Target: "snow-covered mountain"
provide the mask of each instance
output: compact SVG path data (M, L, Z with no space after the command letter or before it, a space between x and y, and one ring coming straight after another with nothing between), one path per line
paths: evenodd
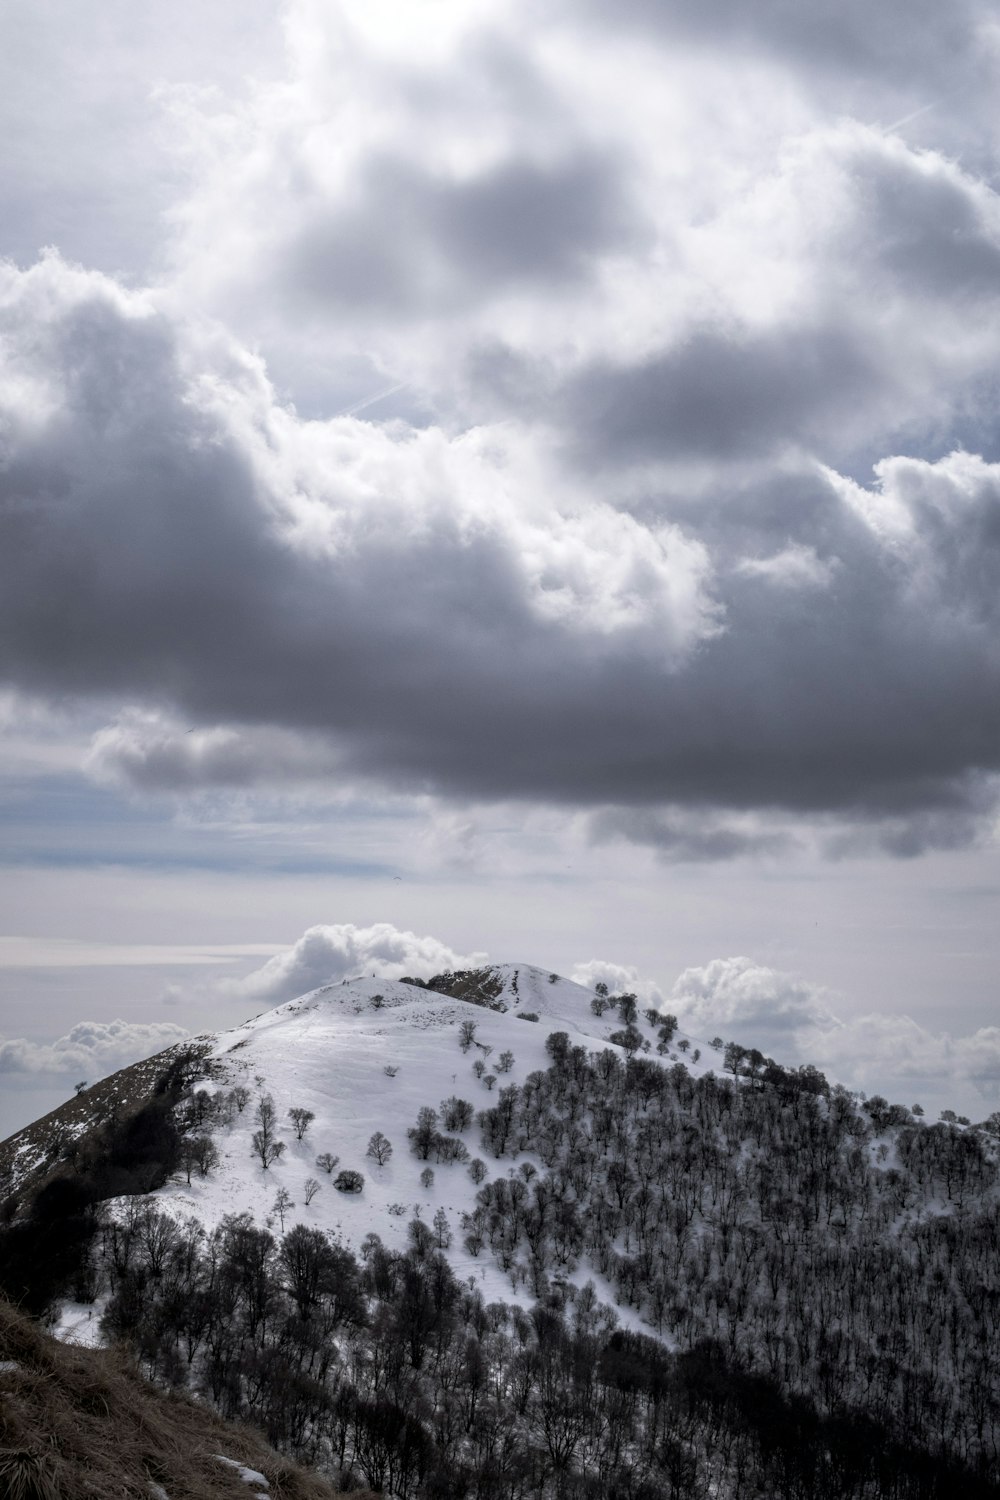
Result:
M0 1239L0 1283L41 1310L62 1298L61 1334L75 1340L121 1339L137 1351L148 1373L265 1427L272 1442L353 1484L358 1477L403 1500L425 1493L529 1497L681 1494L725 1500L753 1492L995 1500L1000 1299L996 1273L1000 1161L997 1124L928 1123L877 1095L862 1101L809 1066L787 1070L751 1049L678 1034L673 1019L525 966L503 966L412 981L365 978L317 989L224 1033L206 1035L110 1079L5 1144L0 1166L18 1183ZM501 1434L518 1483L481 1490Z
M513 1286L489 1256L474 1257L463 1247L462 1216L474 1209L477 1187L467 1160L445 1163L413 1154L407 1135L422 1108L439 1109L446 1099L467 1100L475 1113L494 1105L502 1089L550 1066L547 1039L560 1030L589 1051L607 1046L625 1055L610 1039L624 1024L616 1008L593 1014L594 991L528 965L501 965L467 975L443 976L438 982L477 997L473 1000L410 982L363 978L316 990L259 1015L238 1028L197 1039L206 1046L205 1081L195 1086L220 1096L246 1093L241 1109L230 1104L222 1121L206 1124L220 1158L207 1174L178 1172L154 1195L161 1208L180 1218L195 1216L211 1231L226 1215L248 1213L256 1223L282 1227L275 1200L283 1188L293 1204L284 1210L284 1226L299 1222L331 1232L356 1252L370 1232L377 1233L390 1249L405 1249L411 1219L431 1220L443 1208L453 1235L447 1254L457 1274L474 1277L487 1298L515 1299ZM682 1057L692 1072L703 1073L719 1055L678 1033L660 1058L667 1066ZM274 1101L274 1138L284 1150L267 1168L254 1144L261 1098ZM364 1174L361 1192L341 1192L333 1184L344 1169ZM376 1131L386 1136L393 1150L381 1166L367 1152ZM657 1029L640 1013L637 1024L650 1055L656 1059ZM460 1134L472 1159L481 1153L475 1125ZM312 1117L300 1138L290 1110L306 1110ZM489 1160L490 1176L517 1170L508 1161ZM321 1157L338 1159L332 1172L317 1164ZM476 1029L472 1042L462 1042L470 1024ZM542 1166L530 1151L518 1158ZM580 1282L594 1273L581 1267Z

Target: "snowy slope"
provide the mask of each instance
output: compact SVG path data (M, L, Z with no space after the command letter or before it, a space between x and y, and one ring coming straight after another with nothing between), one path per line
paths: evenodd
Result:
M208 1088L225 1092L240 1084L250 1091L250 1102L231 1124L211 1129L222 1160L207 1178L175 1176L154 1197L177 1217L195 1216L210 1230L226 1215L244 1212L279 1231L272 1204L283 1186L296 1205L286 1214L285 1229L298 1222L332 1231L356 1252L372 1230L394 1249L406 1247L409 1221L417 1215L429 1223L443 1206L455 1237L448 1256L460 1276L474 1276L487 1298L513 1299L512 1286L487 1251L475 1259L463 1248L460 1216L473 1208L477 1190L466 1165L426 1163L411 1154L406 1133L423 1105L435 1108L453 1094L470 1101L477 1111L495 1102L499 1089L549 1065L544 1043L552 1032L563 1031L590 1050L609 1045L606 1038L623 1024L614 1010L599 1018L590 1011L593 991L531 967L510 965L491 970L499 984L493 1009L397 981L364 979L318 989L213 1038L211 1052L221 1074ZM254 1107L262 1093L273 1096L284 1155L265 1170L253 1152ZM364 1190L358 1195L340 1193L315 1160L323 1152L339 1157L338 1169L354 1168L365 1174ZM482 1156L491 1177L512 1171L509 1157L500 1162L482 1150L474 1123L462 1136L472 1157ZM474 1071L476 1059L484 1059L489 1074L507 1049L515 1055L510 1072L498 1074L492 1093ZM393 1144L392 1158L380 1168L365 1152L374 1131L381 1130ZM301 1142L286 1112L291 1108L306 1108L316 1116ZM464 1054L459 1043L461 1022L475 1021L476 1041ZM700 1063L684 1059L694 1072L704 1072L719 1058L698 1041L703 1053ZM322 1184L310 1205L304 1202L304 1184L312 1176ZM655 1033L640 1015L639 1030L655 1043ZM419 1178L429 1164L435 1176L426 1189ZM539 1015L537 1023L519 1018L526 1012ZM667 1066L680 1055L672 1044Z

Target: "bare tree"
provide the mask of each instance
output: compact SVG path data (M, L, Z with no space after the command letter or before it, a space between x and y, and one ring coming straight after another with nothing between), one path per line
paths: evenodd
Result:
M474 1020L468 1019L462 1021L460 1027L460 1045L464 1053L467 1052L475 1040L475 1036L477 1024Z
M438 1111L424 1105L418 1112L417 1126L409 1128L407 1134L411 1144L411 1150L426 1162L437 1138Z
M205 1177L220 1163L220 1154L210 1136L203 1135L195 1138L196 1158L200 1176Z
M206 1135L185 1137L181 1142L180 1155L181 1164L186 1174L186 1180L190 1184L192 1171L196 1166L201 1177L206 1177L212 1169L218 1165L220 1158L219 1153L210 1136Z
M464 1131L472 1122L475 1112L473 1104L469 1101L452 1096L441 1102L441 1117L445 1130L452 1131Z
M284 1232L285 1216L295 1206L287 1189L283 1186L278 1189L271 1210L278 1215L282 1233Z
M304 1199L307 1206L310 1204L316 1195L321 1189L321 1184L313 1177L308 1177L304 1184Z
M446 1249L450 1247L453 1237L443 1205L436 1211L433 1221L436 1247L440 1249Z
M327 1152L320 1155L316 1158L316 1165L325 1172L331 1175L336 1168L340 1160L339 1156Z
M262 1166L265 1170L285 1152L285 1143L274 1140L268 1136L264 1130L257 1130L252 1137L253 1154L260 1158Z
M374 1159L380 1167L388 1161L394 1151L391 1143L381 1130L376 1130L372 1135L368 1143L366 1154Z
M187 1185L190 1185L192 1173L197 1164L197 1157L194 1138L187 1137L182 1139L179 1154L180 1164L185 1173Z
M314 1112L300 1107L294 1107L287 1110L288 1117L292 1122L297 1139L301 1140L315 1118Z

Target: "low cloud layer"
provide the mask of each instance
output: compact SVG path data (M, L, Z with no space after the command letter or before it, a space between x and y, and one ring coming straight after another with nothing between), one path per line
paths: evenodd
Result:
M675 983L665 1007L677 1014L684 1028L706 1039L715 1035L757 1048L786 1064L812 1063L828 1073L831 1080L908 1103L923 1093L954 1107L955 1097L977 1097L983 1113L1000 1099L1000 1027L990 1026L959 1036L932 1032L904 1014L875 1012L840 1020L831 1008L837 1000L827 992L799 976L768 967L744 956L721 959L683 971Z
M132 1023L119 1019L107 1023L88 1021L78 1023L65 1035L50 1043L38 1043L22 1038L0 1039L0 1073L11 1082L34 1080L45 1077L93 1082L132 1063L153 1055L184 1039L189 1034L183 1027L170 1023Z
M479 953L461 955L435 938L396 929L391 923L378 923L365 928L349 924L319 925L308 929L295 944L243 979L224 982L217 987L228 995L274 1006L320 987L365 975L394 980L406 976L426 979L445 971L481 963L486 955Z

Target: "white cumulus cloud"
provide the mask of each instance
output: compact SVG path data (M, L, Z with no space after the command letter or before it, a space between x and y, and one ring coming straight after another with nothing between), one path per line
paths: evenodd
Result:
M0 1075L72 1075L92 1082L134 1062L153 1055L184 1039L189 1034L182 1026L167 1022L137 1023L117 1019L110 1022L82 1021L73 1026L67 1034L52 1042L36 1042L22 1038L0 1039Z
M902 1103L925 1098L936 1104L975 1110L974 1099L988 1105L1000 1099L1000 1027L987 1027L958 1036L931 1030L904 1013L874 1012L840 1019L830 1008L830 992L796 975L775 969L741 956L716 959L684 971L674 984L669 1003L685 1029L706 1038L715 1032L742 1045L755 1047L789 1065L811 1063L821 1068L831 1080L871 1093L876 1091Z
M599 983L606 983L611 994L632 992L647 1006L661 1006L663 999L662 991L654 981L643 977L635 967L598 959L592 959L575 965L570 976L574 982L592 989Z
M671 1008L676 1011L686 1029L698 1032L721 1031L742 1041L741 1030L770 1038L771 1046L785 1042L806 1028L831 1027L837 1024L827 1005L824 991L797 976L762 965L745 955L715 959L703 966L687 968L677 979L671 993Z
M447 970L471 966L484 961L484 953L461 954L430 935L421 936L384 922L361 928L353 924L316 925L308 929L293 946L269 960L266 964L243 979L224 982L225 992L274 1006L318 987L363 975L396 980L406 975L425 979Z

